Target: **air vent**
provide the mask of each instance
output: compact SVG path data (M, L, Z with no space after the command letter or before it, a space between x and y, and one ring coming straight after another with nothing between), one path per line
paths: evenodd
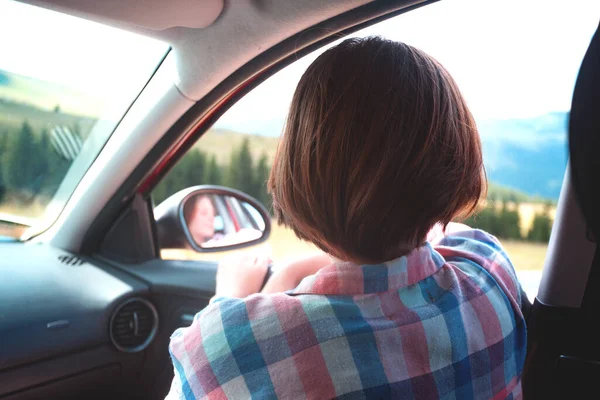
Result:
M63 255L58 257L59 261L64 264L72 266L80 266L84 264L84 261L80 258L76 256L72 255Z
M151 303L144 299L138 298L132 298L119 305L116 310L111 319L110 326L110 336L113 343L118 350L125 352L138 352L144 350L151 342L156 334L158 326L158 315L156 309Z

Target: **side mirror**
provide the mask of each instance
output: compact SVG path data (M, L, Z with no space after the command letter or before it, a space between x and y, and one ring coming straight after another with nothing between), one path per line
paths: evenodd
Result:
M176 193L165 200L153 210L157 224L158 240L161 248L189 248L199 252L214 252L237 249L254 245L263 242L269 237L271 230L271 219L267 210L260 202L242 192L229 188L218 186L207 186L203 185L185 189Z

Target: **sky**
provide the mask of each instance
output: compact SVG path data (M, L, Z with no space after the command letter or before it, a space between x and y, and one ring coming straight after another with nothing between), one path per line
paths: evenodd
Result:
M89 21L10 0L0 0L0 72L21 75L14 78L13 87L0 83L0 95L51 109L57 104L66 112L88 115L104 114L112 109L119 110L119 118L123 108L129 104L146 82L167 50L169 45L152 39Z
M574 81L585 50L600 18L600 0L570 0L566 9L564 0L442 0L375 25L351 36L379 35L390 39L402 41L422 49L438 59L453 75L477 119L527 118L553 111L568 111ZM145 81L166 49L166 44L113 28L8 0L0 0L0 69L32 78L55 82L65 88L53 100L37 95L38 102L60 102L63 110L90 114L89 110L104 107L105 103L130 101ZM218 126L248 129L283 120L296 84L302 73L323 49L298 61L272 77L239 102L218 122Z
M529 118L555 111L568 111L575 80L583 56L600 18L600 0L569 0L567 9L563 0L443 0L384 21L350 36L357 37L376 35L407 43L425 51L440 61L449 71L457 82L477 120L496 119ZM285 116L296 84L305 69L325 48L303 58L272 77L239 102L217 123L219 127L242 130L260 129L269 126L272 131Z

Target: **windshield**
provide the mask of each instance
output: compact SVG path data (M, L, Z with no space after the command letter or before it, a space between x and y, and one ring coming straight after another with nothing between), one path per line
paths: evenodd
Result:
M48 10L12 1L0 0L0 35L3 39L0 54L0 221L0 235L18 237L26 226L40 227L55 220L85 173L96 157L126 111L151 76L168 50L167 44L146 37Z

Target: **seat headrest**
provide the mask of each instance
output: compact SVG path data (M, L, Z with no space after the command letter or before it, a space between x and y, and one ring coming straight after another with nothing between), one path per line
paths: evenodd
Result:
M580 68L573 95L569 123L569 148L570 154L571 176L577 200L590 230L596 238L600 238L600 31L600 26L593 37Z

